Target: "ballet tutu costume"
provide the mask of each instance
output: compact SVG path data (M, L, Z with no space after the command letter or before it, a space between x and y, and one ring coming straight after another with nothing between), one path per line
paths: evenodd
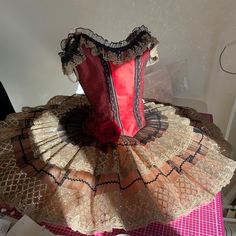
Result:
M224 140L220 131L215 125L207 122L194 109L159 103L153 99L142 98L144 87L144 73L146 65L157 61L158 57L151 54L158 44L157 38L153 37L145 26L135 28L125 40L118 42L110 42L88 29L78 28L61 42L62 51L60 53L63 71L68 76L75 74L86 95L54 96L45 105L34 107L24 107L21 112L8 115L6 119L0 122L0 200L37 221L66 225L79 232L89 234L102 231L111 231L114 227L129 230L142 227L154 221L167 222L189 213L198 206L210 202L219 191L230 181L236 167L236 163L228 158L230 154L230 145Z

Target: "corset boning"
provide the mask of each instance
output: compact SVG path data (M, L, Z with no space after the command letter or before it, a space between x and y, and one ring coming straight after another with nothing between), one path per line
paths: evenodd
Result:
M89 132L93 134L93 129L96 129L96 122L108 120L113 121L119 126L123 135L132 137L145 125L144 110L144 106L142 101L142 97L144 84L144 71L146 62L149 57L149 51L144 52L141 56L138 56L131 60L120 64L114 64L110 61L106 61L101 57L91 55L90 50L91 49L85 48L83 49L86 54L86 60L82 63L76 66L76 69L79 75L79 80L88 99L93 109L90 116L87 121L89 127Z

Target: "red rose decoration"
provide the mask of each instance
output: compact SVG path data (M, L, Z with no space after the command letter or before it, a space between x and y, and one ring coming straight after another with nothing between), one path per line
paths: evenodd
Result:
M121 130L115 122L111 121L106 121L97 125L95 132L95 135L98 140L102 143L115 143L118 141L121 134Z

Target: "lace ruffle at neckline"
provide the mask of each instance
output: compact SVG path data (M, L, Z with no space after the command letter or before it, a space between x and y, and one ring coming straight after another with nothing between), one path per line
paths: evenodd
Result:
M59 54L61 58L63 70L64 74L72 74L74 69L77 65L82 63L86 58L85 54L83 51L83 47L91 49L91 54L95 56L101 55L105 61L110 61L115 64L120 64L126 61L131 60L138 56L142 55L145 50L150 49L157 45L159 43L157 39L153 37L145 26L141 26L134 29L132 32L125 40L117 42L110 42L99 35L88 29L81 28L77 28L74 33L70 33L66 39L62 40L61 45L62 50Z

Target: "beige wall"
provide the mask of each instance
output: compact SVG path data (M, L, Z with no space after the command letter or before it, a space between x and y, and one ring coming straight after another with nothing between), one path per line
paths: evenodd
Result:
M183 0L92 0L7 0L0 0L0 79L6 87L15 108L19 111L21 107L27 105L31 106L44 103L52 96L58 94L73 94L77 86L67 81L61 71L60 60L57 54L60 50L59 43L71 29L80 26L91 28L108 39L115 41L122 39L136 26L144 24L157 36L161 43L159 48L160 60L160 65L167 65L178 61L187 60L189 88L181 96L207 101L209 105L209 110L215 114L217 123L224 128L229 108L224 105L226 101L229 105L232 99L231 95L235 92L233 86L236 80L220 72L217 66L217 54L222 46L235 35L232 20L228 14L234 15L231 9L235 9L236 4L235 0L199 0L195 1ZM223 93L221 93L222 83L226 86ZM232 24L228 26L228 22Z

